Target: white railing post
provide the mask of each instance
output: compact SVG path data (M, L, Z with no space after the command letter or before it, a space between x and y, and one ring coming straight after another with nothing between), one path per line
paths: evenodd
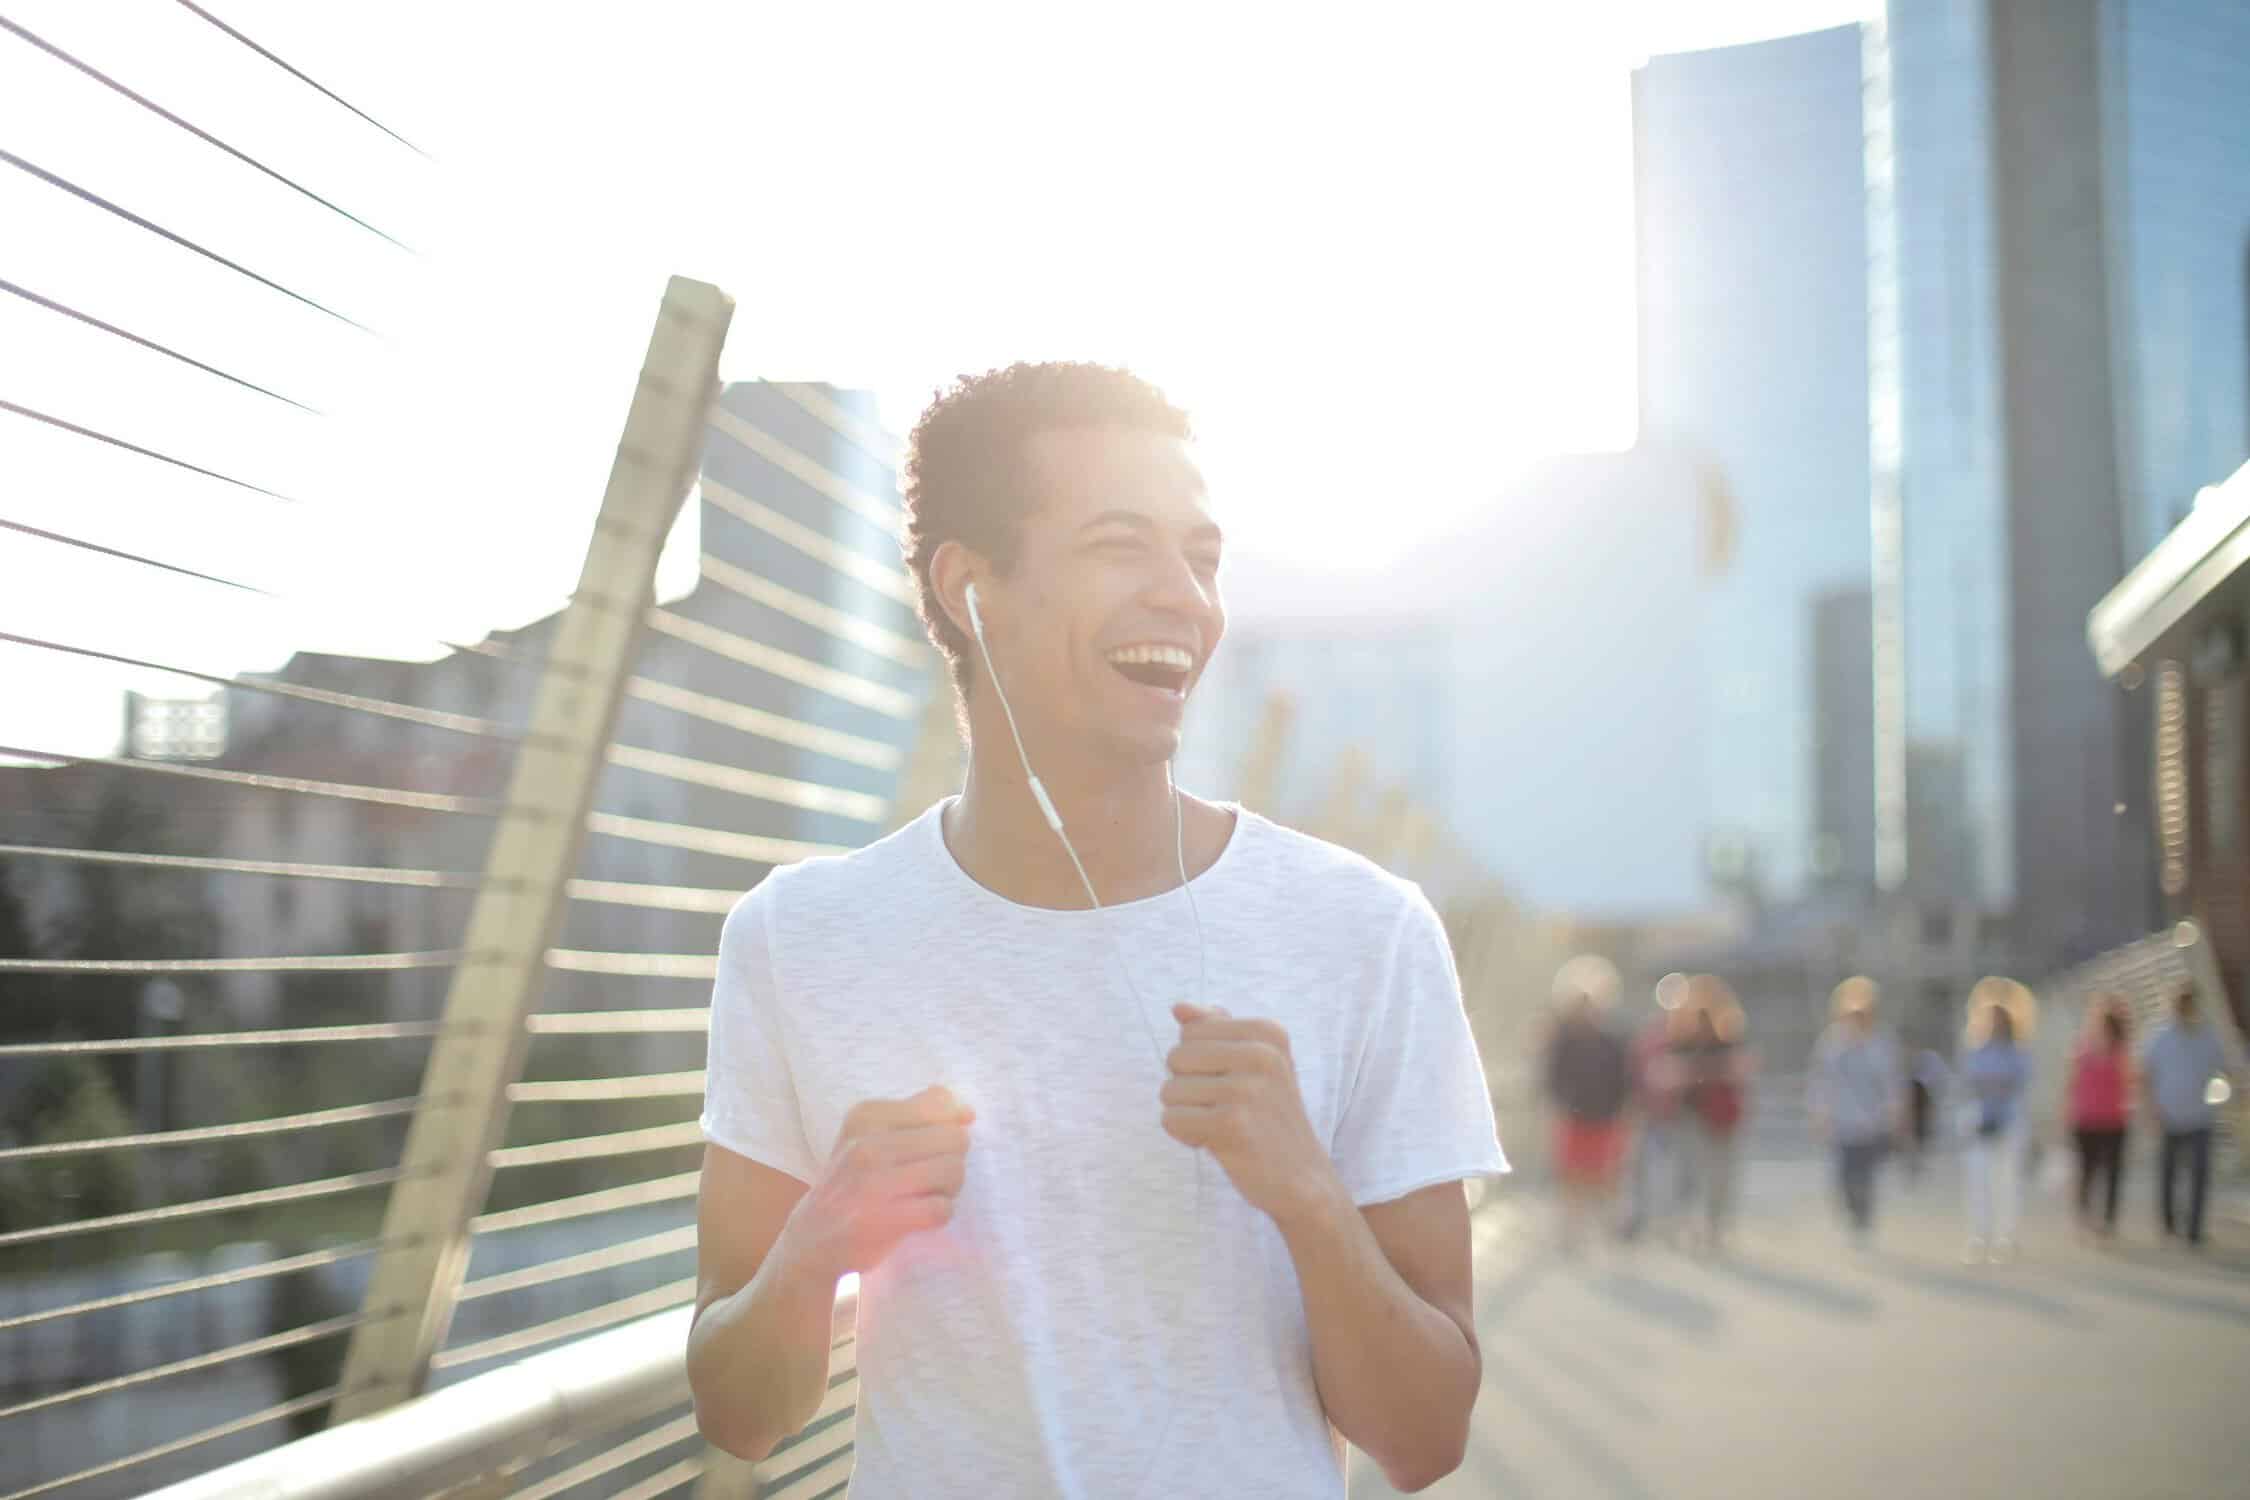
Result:
M699 463L703 431L717 388L717 362L734 304L714 286L674 277L664 295L575 593L559 619L467 932L404 1151L405 1173L391 1195L365 1304L372 1319L355 1330L332 1422L361 1417L416 1396L448 1328L471 1244L467 1226L490 1186L489 1153L501 1142L507 1122L506 1088L522 1070L526 1025L583 840L586 820L652 593L657 557Z

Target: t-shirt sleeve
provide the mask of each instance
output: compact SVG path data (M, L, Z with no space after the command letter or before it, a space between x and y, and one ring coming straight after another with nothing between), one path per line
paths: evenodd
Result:
M1465 1011L1449 943L1436 914L1417 888L1395 931L1384 983L1331 1150L1338 1172L1357 1205L1386 1202L1438 1183L1503 1173L1509 1170L1499 1144L1490 1094Z
M700 1121L706 1140L810 1184L816 1171L793 1078L774 979L769 933L773 883L770 878L734 905L723 926L710 1013L704 1109Z

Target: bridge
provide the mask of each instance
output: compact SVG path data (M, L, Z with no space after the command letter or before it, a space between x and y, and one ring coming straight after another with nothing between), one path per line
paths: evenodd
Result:
M0 1244L0 1490L7 1498L171 1494L831 1495L850 1472L852 1299L838 1304L838 1378L815 1423L754 1470L703 1444L683 1406L701 1035L718 919L765 867L858 842L922 808L959 774L947 700L904 611L905 579L880 545L896 519L888 441L833 390L714 381L732 304L712 287L675 280L660 310L576 591L552 618L387 675L325 657L214 684L228 734L217 754L152 711L127 757L62 757L6 773L19 925L88 902L103 919L54 951L0 959L19 1017L0 1059L19 1089L53 1099L36 1136L0 1146L13 1194ZM1817 1472L1826 1489L2059 1493L2220 1493L2246 1457L2232 1409L2250 1305L2238 1247L2197 1263L2077 1250L2047 1212L2026 1265L1973 1272L1948 1263L1949 1199L1936 1183L1905 1196L1882 1249L1855 1256L1836 1243L1788 1084L1764 1089L1751 1214L1738 1248L1708 1262L1655 1251L1568 1266L1543 1246L1536 1105L1524 1085L1526 964L1545 965L1537 927L1461 876L1463 860L1402 787L1385 792L1345 766L1322 830L1446 890L1464 988L1525 1182L1496 1190L1476 1220L1489 1386L1455 1494L1792 1492ZM2149 1004L2211 961L2188 923L2049 985L2052 1004L2123 985ZM704 510L698 582L683 599L655 600L657 556L691 483ZM1248 798L1277 762L1290 717L1276 702L1243 760ZM71 641L17 638L56 653L115 657Z
M684 1406L702 1037L718 924L740 892L778 864L859 844L929 805L960 773L946 690L914 626L896 548L895 445L847 394L820 385L717 382L733 304L717 288L675 279L662 300L576 587L563 607L525 629L433 647L422 664L306 654L272 675L211 675L143 647L12 632L11 646L198 683L200 698L136 699L129 755L87 756L0 745L23 764L0 772L0 979L8 988L0 1096L18 1104L0 1150L0 1500L133 1495L836 1496L848 1481L855 1403L852 1294L837 1303L835 1382L813 1424L755 1467L706 1446ZM1484 1197L1474 1220L1487 1381L1469 1457L1443 1494L2223 1494L2245 1487L2250 1240L2229 1196L2212 1251L2196 1260L2147 1245L2142 1203L2122 1249L2077 1246L2051 1192L2039 1199L2021 1265L1959 1266L1951 1169L1888 1190L1893 1208L1876 1248L1844 1246L1786 1079L1763 1089L1742 1234L1710 1259L1655 1246L1563 1259L1545 1231L1538 1107L1524 1080L1542 980L1571 944L1509 903L1413 794L1346 762L1312 825L1440 893L1518 1178ZM2211 936L2191 919L2041 982L2049 1079L2086 993L2124 988L2151 1012L2180 983L2226 995ZM210 589L268 591L120 540L10 521L44 546ZM1291 729L1278 699L1240 754L1240 795L1264 806ZM184 460L50 413L10 411L51 436L177 467ZM690 493L700 522L692 586L662 594L658 562Z

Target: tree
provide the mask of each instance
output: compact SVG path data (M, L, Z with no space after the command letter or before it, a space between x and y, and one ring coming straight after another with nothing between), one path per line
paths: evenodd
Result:
M59 913L43 921L32 910L19 869L0 868L0 955L62 960L190 957L207 942L212 923L200 881L176 872L83 862L69 867L69 894ZM127 1134L134 1129L140 1071L134 1053L0 1059L0 1139L20 1144L46 1144ZM133 973L9 974L0 977L0 1041L35 1042L135 1037L141 1028L141 998L149 977ZM129 1157L108 1150L12 1164L0 1176L0 1227L25 1227L122 1211L133 1206L136 1176ZM159 850L173 815L168 804L142 794L129 771L90 772L93 814L61 836L81 848Z

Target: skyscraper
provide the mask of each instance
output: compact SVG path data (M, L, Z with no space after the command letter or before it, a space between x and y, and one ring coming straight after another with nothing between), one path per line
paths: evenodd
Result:
M2100 10L2109 227L2117 273L2111 300L2117 324L2116 359L2123 390L2122 436L2127 562L2143 557L2186 513L2200 488L2221 482L2250 455L2250 189L2250 6L2235 0L2109 0Z
M1865 587L1828 591L1812 601L1810 698L1814 719L1814 875L1834 887L1871 891L1875 883L1874 692L1871 600Z
M1864 586L1869 576L1868 286L1859 27L1844 27L1756 44L1654 58L1634 77L1643 440L1684 450L1715 466L1735 500L1737 545L1730 566L1709 581L1701 601L1708 667L1704 750L1711 842L1752 861L1778 892L1801 888L1817 853L1811 601L1826 591Z
M2015 895L2013 775L2008 724L2007 540L1994 256L1988 47L1983 0L1908 0L1890 7L1888 38L1897 251L1895 265L1902 405L1900 578L1878 578L1877 588L1896 587L1903 596L1904 658L1894 723L1884 726L1905 805L1895 809L1907 863L1891 875L1925 905L2007 909ZM1954 859L1913 859L1932 826L1916 794L1942 784L1960 823ZM1915 767L1946 766L1943 776L1913 773Z
M2078 654L2077 623L2107 586L2102 573L2135 560L2212 484L2250 454L2250 310L2245 307L2250 204L2235 188L2250 177L2250 9L2213 0L1891 0L1887 20L1896 192L1903 401L1902 554L1904 673L1895 744L1907 778L1905 891L1920 904L2012 911L2029 956L2054 960L2144 931L2153 911L2146 861L2147 773L2140 704L2103 685Z

